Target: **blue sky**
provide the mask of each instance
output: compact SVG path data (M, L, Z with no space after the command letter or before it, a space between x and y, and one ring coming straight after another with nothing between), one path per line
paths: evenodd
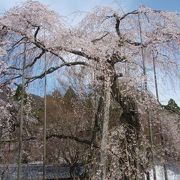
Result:
M137 8L141 5L144 5L150 7L154 9L158 9L171 11L175 11L180 12L180 0L38 0L38 1L47 5L52 9L59 13L60 15L69 17L74 18L74 14L72 13L79 11L86 12L90 10L96 6L102 5L105 6L112 6L115 8L121 8L125 11L128 11L133 10ZM180 94L180 88L179 90L180 85L180 81L178 79L177 81L177 87L174 91L170 85L170 87L166 87L168 92L164 92L163 87L160 88L161 99L163 103L167 103L167 100L171 97L175 99L178 103L180 106L180 96L177 94ZM27 1L25 0L0 0L0 14L1 14L10 8L22 2Z
M106 5L117 6L121 7L126 10L130 10L135 9L139 6L143 4L143 5L151 7L151 8L160 9L180 12L180 0L37 0L48 5L53 9L60 13L62 15L66 16L78 10L83 11L87 11L98 5ZM16 5L21 2L23 2L26 0L1 0L0 3L0 13L1 13L13 6Z

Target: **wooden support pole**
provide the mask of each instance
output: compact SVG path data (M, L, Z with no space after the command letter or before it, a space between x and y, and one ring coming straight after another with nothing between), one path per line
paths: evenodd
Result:
M47 91L47 78L45 73L44 86L44 116L43 131L43 180L47 179L46 178L46 144L47 144L46 140L46 136L47 122L47 95L46 97ZM45 72L46 74L47 65L47 61L46 52L45 55L45 65L44 70L45 68Z
M146 67L144 53L143 43L142 30L140 19L140 13L138 13L139 30L141 45L141 52L143 67L143 74L145 78L144 81L144 88L146 92L147 90L147 79L146 75L147 77ZM149 110L148 112L148 118L149 130L149 134L151 149L152 160L153 166L153 176L154 180L158 179L156 177L156 171L154 162L154 158L153 143L153 137L152 124Z
M154 79L155 86L156 96L157 101L160 103L159 97L158 86L157 78L156 65L155 59L154 52L152 52L153 60L153 65ZM163 136L162 127L161 116L160 119L160 129L161 143L161 144L164 149L164 140ZM165 180L168 180L168 176L166 164L164 162L163 164L164 176ZM164 152L166 156L166 151L167 150L164 150L165 152Z

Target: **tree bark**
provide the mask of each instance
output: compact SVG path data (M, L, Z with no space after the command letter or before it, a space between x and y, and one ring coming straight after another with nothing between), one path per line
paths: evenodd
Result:
M101 178L103 180L105 180L107 172L106 173L107 167L107 145L109 124L109 117L110 107L111 93L110 80L110 76L108 76L105 82L105 94L104 98L105 96L104 105L104 113L103 128L102 133L101 150L101 161L100 163L102 171Z

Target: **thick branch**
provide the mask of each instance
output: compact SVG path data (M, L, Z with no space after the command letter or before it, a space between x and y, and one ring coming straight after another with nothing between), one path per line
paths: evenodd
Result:
M43 49L42 51L39 55L34 58L34 59L30 64L26 65L25 69L26 68L31 67L35 64L38 59L39 59L44 55L45 51Z
M32 82L37 79L41 79L46 75L50 74L59 69L65 66L81 65L89 65L87 63L83 62L70 62L68 63L64 63L58 66L54 67L52 67L48 69L41 74L33 77L29 77L28 79L28 77L26 78L27 80L26 84L30 83L31 82Z
M61 139L68 139L73 140L79 143L86 144L91 146L92 144L93 143L89 140L81 139L77 137L68 135L58 134L52 134L47 136L46 135L46 139L56 138ZM98 146L93 144L94 147L99 148Z
M9 139L7 140L1 140L0 142L3 143L14 143L18 142L18 139ZM27 138L23 138L24 143L26 141L31 141L36 140L36 137L31 137Z
M37 40L37 36L40 29L40 27L38 26L35 32L34 37L35 43Z
M132 15L138 14L138 10L133 10L135 11L132 11L123 15L123 16L119 18L120 21L126 18L127 16Z
M95 43L96 43L96 42L101 40L109 34L109 32L106 32L105 34L100 37L95 39L90 42Z
M23 36L20 40L19 40L14 44L13 44L11 48L7 50L8 52L15 48L24 38Z
M42 51L39 55L35 57L33 61L29 64L26 65L25 69L29 68L27 67L32 67L36 62L36 61L42 57L44 55L45 51L43 49ZM15 66L12 66L8 67L8 69L17 70L23 70L21 68L13 67Z

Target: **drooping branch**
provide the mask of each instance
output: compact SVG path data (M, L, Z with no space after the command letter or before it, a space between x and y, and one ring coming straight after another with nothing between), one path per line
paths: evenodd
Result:
M33 77L26 77L27 81L26 84L27 84L34 81L38 79L42 79L44 76L52 73L61 68L65 66L69 66L80 65L87 65L85 66L89 65L85 62L79 62L81 61L77 62L72 62L64 63L60 65L55 67L51 67L45 71L41 74Z
M45 51L43 49L40 54L34 58L34 59L30 64L26 65L25 69L26 68L31 67L35 64L38 59L39 59L44 55Z
M11 51L13 49L25 39L23 36L22 38L15 43L13 44L11 48L7 50L7 52Z
M120 17L116 14L115 14L112 16L110 17L114 17L116 21L115 27L116 31L117 34L120 39L120 42L125 42L130 44L131 45L138 46L142 46L140 45L145 46L141 44L143 43L139 42L133 41L129 39L126 39L121 35L120 30L120 24L123 19L130 15L137 14L138 14L138 11L136 10L134 11L133 11L129 13L125 14L121 17Z
M55 138L62 139L66 139L73 140L79 143L86 144L90 146L93 145L93 147L98 148L100 147L96 146L98 145L92 144L91 140L82 139L74 136L59 134L49 134L51 135L47 135L46 138L47 139Z
M90 42L95 43L101 40L106 37L109 33L110 32L106 32L105 34L100 37L95 39Z
M121 17L118 19L121 21L127 17L127 16L132 15L138 14L138 10L134 10L130 12L125 14Z
M40 32L40 27L38 26L34 34L34 38L35 42L37 41L37 37L39 30Z
M69 140L67 139L75 141L79 143L89 145L87 146L92 146L96 148L99 148L99 146L98 146L94 143L92 144L91 140L82 139L78 137L70 135L58 134L50 134L46 136L46 139L49 140L53 138L62 139ZM7 140L1 140L0 142L5 143L17 143L18 141L18 139L9 139ZM24 137L22 141L24 142L29 141L33 141L37 140L37 137L32 136L32 137L25 138Z
M114 13L115 20L116 18L116 23L115 27L117 35L121 38L120 29L119 28L120 24L120 20L118 16L115 14Z
M26 69L33 66L37 61L39 59L44 55L45 51L43 49L40 54L34 58L34 60L30 63L26 65L25 69ZM19 71L23 69L17 67L11 66L9 66L8 69L17 70Z
M8 139L6 140L1 140L0 142L3 143L17 143L18 141L18 139ZM36 137L30 137L26 138L23 138L22 141L24 142L29 141L33 141L37 139Z

